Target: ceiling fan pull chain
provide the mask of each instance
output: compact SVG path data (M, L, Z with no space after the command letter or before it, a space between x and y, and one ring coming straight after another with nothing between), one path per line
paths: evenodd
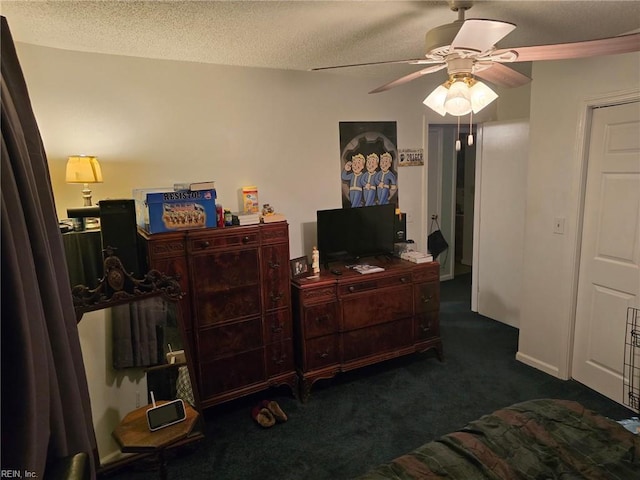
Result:
M455 144L455 149L458 153L461 149L460 134L460 116L458 116L457 119L457 136Z
M473 133L473 109L470 114L469 134L467 140L467 142L468 146L472 146L474 142Z

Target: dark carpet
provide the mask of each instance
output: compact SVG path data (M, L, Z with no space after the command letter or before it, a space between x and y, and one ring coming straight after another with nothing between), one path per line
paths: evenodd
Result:
M467 422L510 404L534 398L554 398L571 399L616 420L633 416L633 412L574 381L562 381L515 361L519 330L470 312L470 273L441 284L441 332L444 348L444 362L438 361L434 353L417 354L339 375L333 379L316 382L312 390L310 400L303 404L294 399L286 388L273 390L208 409L205 413L207 437L195 447L183 450L168 460L168 479L327 480L352 478L440 436L463 427ZM289 421L267 429L260 428L250 416L252 406L264 398L276 399L289 416ZM137 480L156 479L158 474L148 466L128 467L107 477L118 480Z

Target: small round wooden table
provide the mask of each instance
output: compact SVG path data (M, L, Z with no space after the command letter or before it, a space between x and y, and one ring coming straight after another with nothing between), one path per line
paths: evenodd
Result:
M112 434L123 453L136 453L155 454L159 464L159 475L161 480L167 480L166 460L164 453L165 449L195 440L203 437L202 432L194 432L194 427L197 423L199 418L198 412L185 402L186 419L176 424L168 426L156 431L150 431L147 421L146 412L152 405L141 407L127 414L115 429ZM157 406L167 402L159 401Z

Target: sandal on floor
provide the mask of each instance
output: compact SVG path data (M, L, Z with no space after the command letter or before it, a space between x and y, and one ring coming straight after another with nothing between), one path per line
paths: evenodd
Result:
M266 428L273 426L276 422L274 416L269 409L264 407L261 405L256 405L252 410L251 414L254 419L261 427Z
M289 419L277 402L272 400L264 400L262 403L262 407L268 409L272 415L279 422L285 422Z

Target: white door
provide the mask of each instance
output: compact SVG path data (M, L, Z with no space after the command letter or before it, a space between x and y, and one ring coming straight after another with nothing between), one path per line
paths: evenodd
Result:
M640 288L640 102L594 109L589 144L576 310L572 374L573 378L619 403L623 403L623 371L626 316L628 306L639 306Z
M474 249L472 277L472 309L485 316L519 328L522 275L527 161L528 157L529 120L515 120L506 122L483 123L476 153Z

